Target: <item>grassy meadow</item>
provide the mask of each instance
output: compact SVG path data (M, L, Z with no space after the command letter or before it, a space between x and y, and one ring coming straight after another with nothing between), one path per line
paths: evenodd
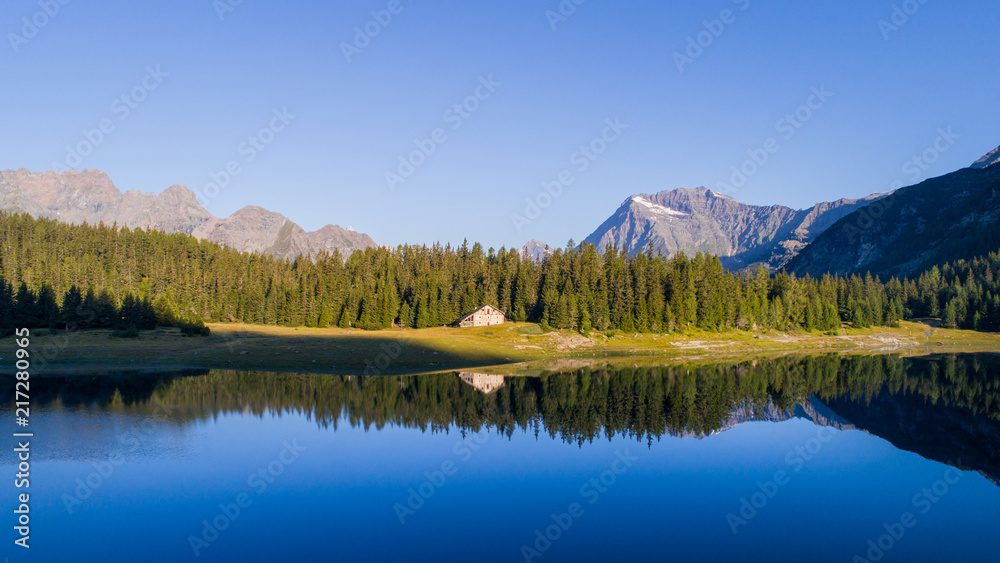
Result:
M375 375L421 373L530 362L632 358L646 362L802 353L891 353L914 355L938 352L1000 351L1000 335L938 328L923 323L903 322L898 328L841 329L837 334L814 332L731 332L719 333L696 331L666 335L591 332L588 336L569 331L543 332L538 325L526 323L463 329L444 327L424 329L368 331L333 328L295 328L233 324L211 324L211 336L185 336L172 327L142 332L138 338L113 338L109 329L68 333L41 329L30 337L35 375L107 370L161 371L182 368L204 368ZM0 369L12 369L13 344L0 348Z

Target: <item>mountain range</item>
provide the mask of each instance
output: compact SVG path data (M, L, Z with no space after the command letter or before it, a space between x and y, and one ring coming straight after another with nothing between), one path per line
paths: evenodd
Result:
M885 277L911 275L945 261L984 255L1000 248L1000 147L964 169L886 194L875 194L859 199L841 199L798 210L780 205L750 205L703 187L629 196L608 219L584 240L602 251L610 245L633 254L651 249L665 255L705 253L719 256L724 266L732 270L762 265L773 271L784 268L799 275L845 274L870 272ZM186 234L239 250L289 258L339 251L344 255L377 245L370 236L331 224L311 233L282 215L256 206L246 206L224 219L217 218L199 204L194 193L178 184L156 195L135 190L120 192L105 173L94 170L35 173L22 169L0 171L0 210L75 223L108 224ZM540 261L557 249L534 239L520 249L521 253Z
M1000 148L978 161L971 167L900 189L870 207L848 215L821 234L786 266L790 271L800 275L845 274L870 272L883 278L911 276L934 266L946 262L983 256L1000 249Z
M338 250L344 255L376 245L371 236L330 224L317 231L308 232L281 214L254 206L243 207L225 219L217 218L200 205L192 191L181 185L173 185L158 195L132 190L121 192L104 172L93 170L35 173L21 169L0 171L0 210L12 213L25 213L75 224L104 224L156 230L168 233L181 233L222 244L241 251L254 252L285 258L294 258L300 255L315 256L321 252Z
M717 255L727 269L740 269L761 264L773 271L784 268L799 275L847 274L872 272L883 277L914 275L936 264L985 255L1000 248L1000 146L964 169L886 194L875 194L859 199L842 199L818 204L801 211L779 205L765 206L749 205L703 187L629 196L617 211L585 240L603 251L609 244L633 254L650 248L665 255L705 253ZM535 241L536 248L545 244Z
M746 204L703 187L692 189L678 189L656 193L634 195L625 200L618 210L583 242L594 244L602 252L608 245L633 253L644 251L648 248L668 256L683 252L690 255L700 252L719 256L724 266L730 269L739 269L761 263L772 269L779 269L829 226L854 211L882 198L886 194L875 194L862 199L842 199L832 202L820 203L804 210L797 210L781 205L761 206Z

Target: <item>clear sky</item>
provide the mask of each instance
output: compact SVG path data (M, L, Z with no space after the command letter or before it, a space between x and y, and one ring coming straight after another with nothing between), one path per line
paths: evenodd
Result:
M3 136L0 145L0 168L55 169L60 165L105 170L119 188L158 193L176 183L206 194L205 206L222 218L247 204L283 213L310 231L330 222L371 234L381 244L481 241L486 247L519 246L534 237L558 246L586 237L631 194L705 185L749 203L807 207L817 202L864 195L966 166L1000 143L997 54L999 13L971 0L850 0L839 2L732 0L685 2L587 0L272 2L260 0L179 0L168 2L53 0L9 0L0 7ZM229 166L239 172L216 195L209 183ZM744 181L732 182L733 166L752 171ZM539 214L526 212L526 197L544 205ZM907 161L926 152L933 162L922 166ZM84 156L67 155L67 146L83 148ZM545 195L545 182L558 197Z

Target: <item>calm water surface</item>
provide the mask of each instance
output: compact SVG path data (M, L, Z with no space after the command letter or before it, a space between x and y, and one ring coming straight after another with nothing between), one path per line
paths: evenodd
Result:
M212 371L191 375L36 380L33 390L32 549L13 548L13 532L2 552L12 561L146 562L227 561L998 561L1000 552L1000 363L995 356L950 356L919 359L814 357L725 364L658 367L593 367L567 373L514 377L467 373L378 378ZM15 474L12 452L2 454L2 473ZM13 397L0 395L9 418Z

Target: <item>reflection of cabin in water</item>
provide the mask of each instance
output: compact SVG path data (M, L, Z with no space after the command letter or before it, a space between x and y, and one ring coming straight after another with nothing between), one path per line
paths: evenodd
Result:
M455 324L460 327L473 327L499 325L505 323L505 316L503 312L490 305L484 305L463 317Z
M458 374L461 380L485 394L490 394L496 391L504 385L505 380L503 376L466 372L459 372Z

